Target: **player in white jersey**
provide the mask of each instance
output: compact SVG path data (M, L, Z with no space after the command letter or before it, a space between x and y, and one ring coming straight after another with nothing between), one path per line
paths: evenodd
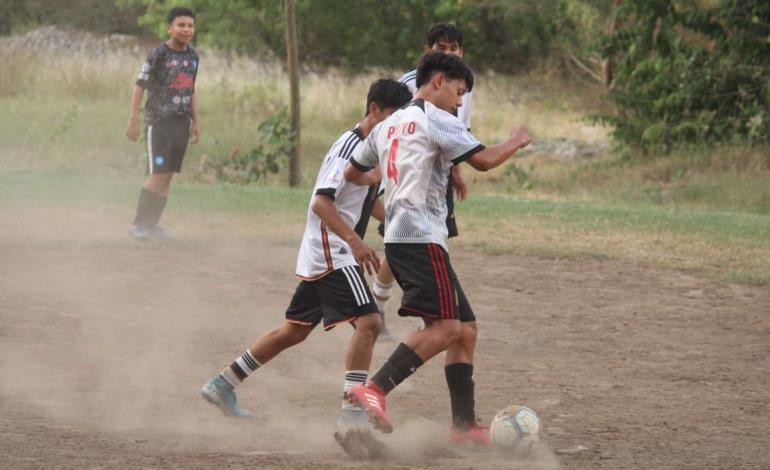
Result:
M397 81L381 79L372 83L367 98L367 111L363 120L353 129L344 133L332 146L321 165L308 208L307 222L296 265L296 273L301 279L288 308L282 325L258 338L255 343L203 386L201 393L203 398L220 408L226 415L249 418L253 414L238 406L234 390L247 377L282 351L303 341L322 320L325 331L340 323L350 323L354 328L345 359L346 369L343 392L366 380L374 346L381 324L377 309L362 272L361 265L373 274L379 267L379 260L375 251L362 241L379 185L379 179L372 179L372 186L361 186L346 182L343 175L348 159L374 126L411 99L408 89ZM344 429L364 427L369 423L366 413L360 408L344 401L337 422Z
M424 53L439 51L463 58L464 53L462 31L455 25L441 22L434 25L427 31ZM454 212L454 195L461 201L467 197L467 185L458 166L453 166L446 190L447 210L447 216L446 221L449 239L459 235ZM385 306L390 298L395 279L386 260L382 265L373 283L373 293L383 320L383 327L380 338L385 338L389 336L385 323ZM462 104L455 113L465 125L466 129L471 130L471 116L472 90L468 90L462 97ZM417 71L416 69L404 74L399 81L407 85L413 95L417 93L416 79ZM424 327L424 323L420 321L420 327Z
M376 427L385 432L393 431L385 406L385 396L426 361L446 349L445 372L452 408L452 425L449 436L456 442L468 441L480 444L490 443L488 429L476 423L473 366L477 333L475 316L450 263L446 242L447 238L445 192L451 166L466 161L476 170L484 171L497 167L532 140L525 128L514 129L509 139L486 149L453 113L460 104L462 95L473 86L473 75L459 57L435 51L423 57L418 65L417 74L418 91L413 102L375 127L353 157L345 171L346 180L369 183L366 174L381 167L385 188L385 254L397 281L404 292L398 315L422 317L427 328L410 334L366 385L355 386L345 395L348 400L365 408Z

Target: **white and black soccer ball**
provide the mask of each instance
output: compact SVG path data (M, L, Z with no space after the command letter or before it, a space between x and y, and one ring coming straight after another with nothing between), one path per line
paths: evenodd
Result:
M534 452L539 442L539 435L541 426L539 418L535 412L525 406L513 405L498 412L492 420L490 427L491 442L497 447L505 451L520 453L528 455Z

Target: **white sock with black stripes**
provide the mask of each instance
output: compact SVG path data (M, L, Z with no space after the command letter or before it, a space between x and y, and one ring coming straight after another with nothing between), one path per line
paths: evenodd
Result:
M364 370L352 370L350 371L346 371L345 375L344 390L345 393L349 392L354 386L364 384L368 377L368 371ZM341 409L346 410L358 410L362 408L349 403L343 399Z
M238 386L242 381L259 368L261 364L251 353L247 348L242 355L236 358L232 364L224 369L220 374L225 381L234 388Z

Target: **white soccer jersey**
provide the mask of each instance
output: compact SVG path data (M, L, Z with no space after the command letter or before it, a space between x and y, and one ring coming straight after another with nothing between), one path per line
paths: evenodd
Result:
M346 132L332 145L321 166L311 197L311 201L308 207L306 227L297 260L296 273L299 277L309 280L317 279L337 269L357 264L351 249L347 243L329 230L319 217L312 211L312 201L316 194L326 195L332 199L344 222L363 238L377 193L377 186L360 186L347 182L344 178L344 169L353 152L364 139L359 127Z
M458 164L484 148L458 118L419 98L406 107L399 110L375 127L366 140L356 151L351 159L351 163L363 172L380 165L385 188L385 243L436 243L447 249L446 202L446 190L452 164Z
M462 98L462 104L458 110L458 117L465 125L467 130L471 130L471 116L472 94L472 90L465 93ZM413 96L417 93L416 81L416 70L413 70L404 74L399 80L400 82L406 84Z

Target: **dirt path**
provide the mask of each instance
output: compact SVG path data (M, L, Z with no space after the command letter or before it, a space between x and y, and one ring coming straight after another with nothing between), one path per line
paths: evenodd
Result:
M248 467L333 469L359 467L337 448L332 437L343 372L342 359L350 329L341 327L329 333L317 332L305 344L265 366L239 390L242 403L257 413L255 422L227 420L197 397L201 383L231 360L261 332L278 322L296 283L292 276L296 247L238 233L237 226L211 226L171 216L169 224L181 236L174 242L137 244L124 238L124 214L118 215L61 207L0 214L0 468ZM719 284L674 272L660 272L612 262L584 262L453 252L453 262L481 322L476 378L479 415L488 418L508 404L526 404L538 411L544 424L547 446L535 461L524 462L467 450L450 450L444 440L449 412L441 362L434 360L392 394L389 404L397 429L387 442L399 455L368 466L375 468L770 468L770 293L768 289ZM414 323L390 316L390 327L403 336ZM395 343L377 345L375 368L389 355Z

